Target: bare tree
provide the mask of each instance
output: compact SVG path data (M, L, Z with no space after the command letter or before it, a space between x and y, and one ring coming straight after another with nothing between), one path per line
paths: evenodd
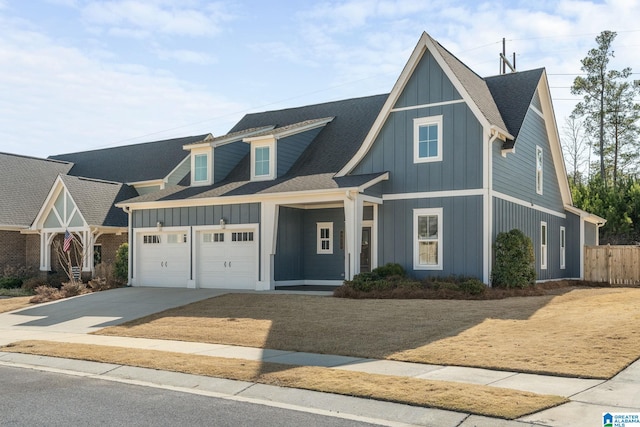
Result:
M589 157L590 145L587 137L585 133L582 121L572 115L564 119L566 120L562 128L562 132L561 143L570 179L574 185L581 180L583 174L582 172L585 166L589 167Z
M81 272L84 261L84 249L82 243L76 237L72 235L68 249L65 251L65 245L59 241L55 240L53 244L54 250L61 266L71 283L82 283L81 278L78 274L74 274L74 270L80 272Z

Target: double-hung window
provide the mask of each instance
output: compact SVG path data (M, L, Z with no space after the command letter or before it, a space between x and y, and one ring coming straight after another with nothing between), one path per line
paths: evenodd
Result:
M251 151L251 180L267 180L276 178L276 147L275 140L269 140L265 141L256 141L252 142Z
M332 243L333 235L333 222L318 222L317 225L317 254L333 254L333 247Z
M430 269L437 270L441 270L443 265L442 260L442 242L443 238L442 219L442 208L434 209L414 209L414 221L413 225L414 245L414 269L423 270Z
M542 195L543 193L543 151L540 146L536 146L536 193Z
M197 154L194 158L194 182L201 182L208 181L208 154Z
M270 173L270 146L263 146L261 147L256 147L254 155L255 155L255 163L254 161L255 169L255 176L257 177L268 176Z
M438 161L442 161L442 116L434 116L430 117L414 118L414 162L418 163Z

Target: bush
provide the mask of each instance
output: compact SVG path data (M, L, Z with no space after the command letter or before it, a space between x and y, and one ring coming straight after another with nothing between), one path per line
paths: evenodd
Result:
M75 296L83 294L90 292L85 284L79 281L71 281L62 284L62 286L60 290L64 298Z
M116 252L115 260L113 268L113 277L118 281L123 284L128 283L128 243L122 243L118 248Z
M39 286L34 290L35 294L30 300L31 303L42 303L57 300L64 298L63 292L56 288L46 285L42 285L44 286Z
M514 229L508 232L503 232L499 233L494 244L495 260L491 276L492 286L500 288L519 288L521 289L534 284L536 276L534 264L534 254L531 239L518 229Z
M0 280L0 289L16 289L21 287L23 282L24 281L20 278L16 277L1 277Z
M21 286L23 290L30 291L34 291L37 287L45 285L48 285L48 283L44 278L36 277L31 277L23 282Z
M486 292L487 286L483 282L478 279L472 278L460 282L458 285L458 289L466 294L475 295L480 295Z
M373 269L371 273L378 278L386 278L392 276L398 276L405 277L405 272L403 268L400 264L394 263L388 263L383 266Z

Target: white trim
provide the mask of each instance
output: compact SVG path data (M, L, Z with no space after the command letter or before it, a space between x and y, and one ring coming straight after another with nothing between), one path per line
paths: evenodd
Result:
M214 155L213 148L208 144L202 148L192 149L190 155L190 185L195 187L196 186L200 186L211 185L213 182L213 157ZM205 180L196 180L195 171L196 161L196 157L200 156L202 155L206 155L207 176Z
M268 139L262 138L251 143L250 153L251 167L251 181L255 181L272 180L276 178L276 143L274 137L269 137ZM269 173L264 175L256 175L255 166L255 151L259 148L269 148Z
M275 281L275 286L287 287L291 286L312 285L336 286L341 286L344 282L341 280L316 280L304 279L302 280L295 280L279 281Z
M443 251L443 208L421 208L419 209L413 209L413 233L412 237L413 243L413 270L443 270L443 261L442 257ZM429 265L420 264L419 259L420 253L419 255L420 240L418 239L419 233L418 229L419 217L423 216L434 216L437 218L438 232L436 243L437 243L437 264Z
M385 172L385 173L373 179L358 187L358 192L363 192L367 189L383 181L385 181L389 179L389 172Z
M562 270L566 269L566 229L563 225L560 228L560 269Z
M549 214L561 218L566 218L566 213L561 213L526 201L495 191L492 192L494 197L535 210Z
M390 110L392 113L397 112L408 111L416 109L444 106L449 105L461 103L465 103L465 99L460 99L456 100L447 101L411 106L397 108L393 108Z
M200 184L205 183L209 181L210 172L209 167L209 153L194 153L193 156L194 169L193 170L193 180L194 184ZM199 178L197 174L202 171L202 168L204 168L204 178ZM197 160L201 160L204 159L204 165L199 165Z
M333 254L334 237L333 228L333 222L316 222L316 244L317 254ZM322 230L328 230L328 236L323 238L322 234ZM323 248L324 241L328 243L328 248Z
M442 151L443 147L443 115L439 115L435 116L413 118L413 134L414 163L424 163L442 161L443 157ZM437 152L435 156L420 156L419 148L420 140L419 133L420 135L420 128L424 126L433 126L433 125L437 126L436 147Z
M166 181L163 179L154 179L156 180L152 180L133 182L127 182L126 185L132 186L136 188L141 188L154 186L158 186L162 188Z
M544 120L544 114L537 108L532 104L529 105L530 109Z
M541 221L540 224L540 270L547 270L548 260L548 226L546 221Z
M481 196L486 193L486 189L470 189L468 190L460 190L423 192L409 193L384 194L382 198L383 201L392 200L401 200L420 199L431 198L454 197Z

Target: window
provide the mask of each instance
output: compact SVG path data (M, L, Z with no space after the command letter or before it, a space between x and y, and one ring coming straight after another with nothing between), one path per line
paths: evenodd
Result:
M185 234L171 234L167 235L167 243L169 244L186 243L187 241L187 235Z
M536 192L539 194L543 194L543 151L541 147L537 146L536 149Z
M419 118L414 119L414 163L438 161L442 161L442 116Z
M203 233L203 243L213 243L224 242L224 233L218 232L220 233Z
M560 269L565 269L566 267L566 232L565 227L560 227Z
M322 222L317 224L317 254L332 254L333 252L332 238L333 232L333 223L329 222Z
M266 146L261 147L256 147L255 152L255 177L268 176L270 173L270 147Z
M208 181L208 154L196 154L194 160L194 181L199 182Z
M436 209L414 209L414 222L413 226L414 232L414 269L423 270L427 269L442 270L442 208Z
M235 242L252 242L254 239L254 233L252 232L233 232L232 235L232 241Z
M541 222L540 248L540 268L544 270L547 269L547 222Z
M143 243L146 244L160 244L161 242L160 235L144 235L143 238Z
M100 245L94 245L93 248L93 252L94 266L96 266L102 262L102 246Z

